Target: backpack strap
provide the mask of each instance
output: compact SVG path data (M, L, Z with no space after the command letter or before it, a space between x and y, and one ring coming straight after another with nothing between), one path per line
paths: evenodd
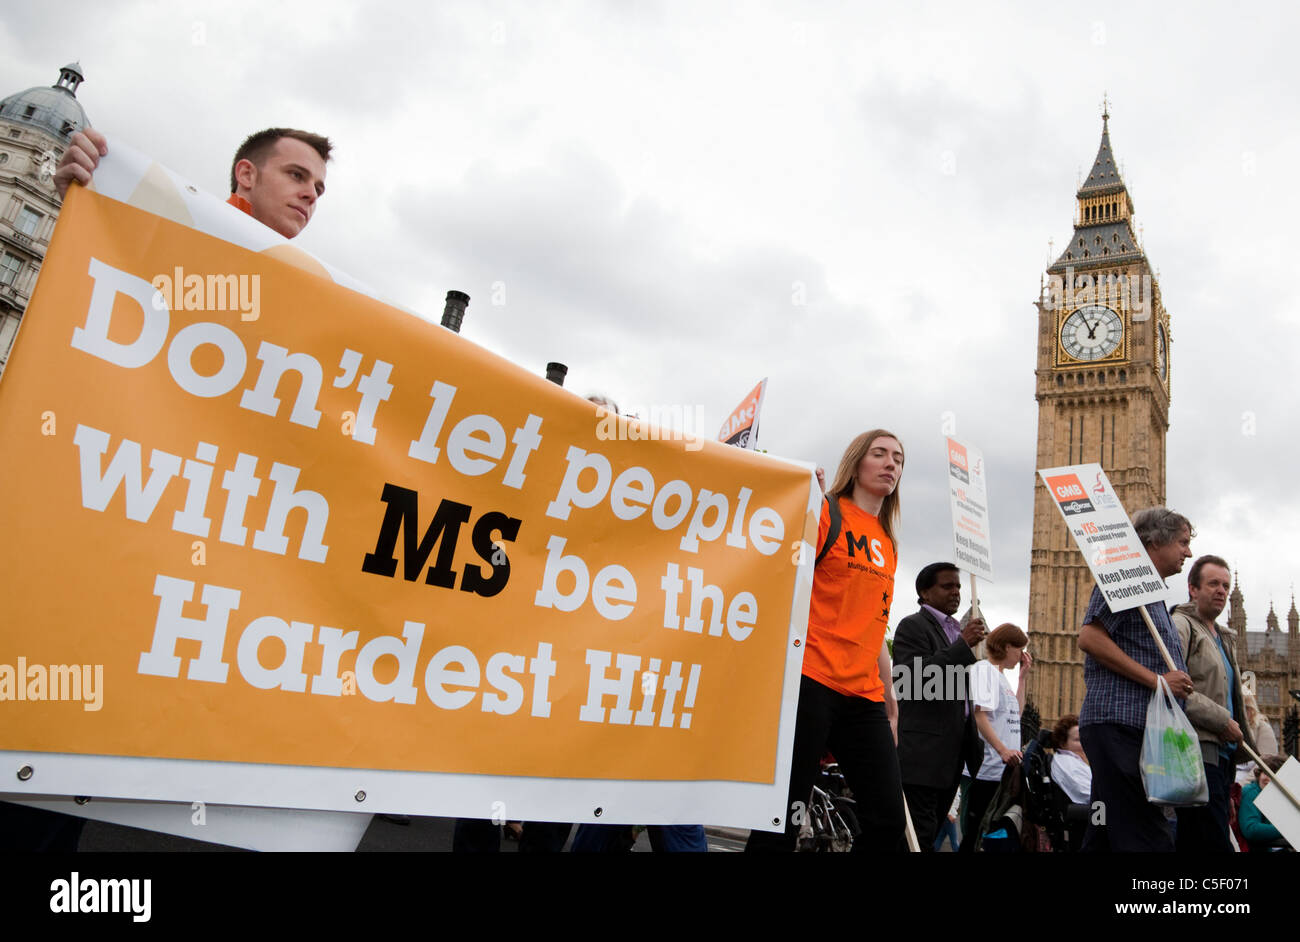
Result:
M823 497L827 503L829 512L829 526L826 539L815 560L815 566L820 564L839 537L842 525L842 518L838 498Z

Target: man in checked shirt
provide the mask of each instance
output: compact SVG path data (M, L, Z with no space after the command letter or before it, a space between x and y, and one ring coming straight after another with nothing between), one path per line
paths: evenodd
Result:
M1086 851L1174 851L1174 842L1162 809L1148 802L1140 771L1140 759L1148 702L1162 674L1175 697L1186 698L1194 688L1184 662L1181 643L1163 604L1156 601L1145 606L1178 669L1170 672L1137 608L1113 613L1095 585L1079 636L1079 647L1084 653L1085 697L1079 714L1080 738L1092 769L1092 801L1102 803L1105 824L1089 824L1082 849ZM1190 541L1195 532L1187 518L1161 506L1140 511L1133 519L1135 530L1162 579L1179 572L1190 553Z

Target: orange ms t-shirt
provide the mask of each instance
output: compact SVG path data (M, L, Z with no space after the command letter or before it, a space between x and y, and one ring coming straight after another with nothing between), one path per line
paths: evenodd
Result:
M847 498L839 498L843 524L839 538L815 570L802 674L842 694L883 702L884 690L878 667L878 659L887 629L896 562L893 545L878 521ZM817 547L823 546L829 530L829 506L823 502Z

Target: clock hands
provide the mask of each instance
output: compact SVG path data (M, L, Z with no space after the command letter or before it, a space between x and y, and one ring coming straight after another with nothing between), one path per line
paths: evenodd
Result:
M1062 343L1069 355L1079 360L1094 360L1108 355L1115 349L1122 330L1122 323L1115 313L1104 307L1085 306L1077 309L1071 314L1062 330ZM1098 334L1101 325L1106 325L1106 330ZM1088 316L1095 313L1095 317Z

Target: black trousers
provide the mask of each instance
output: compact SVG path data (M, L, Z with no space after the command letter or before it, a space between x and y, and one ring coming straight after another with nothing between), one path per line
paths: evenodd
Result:
M0 851L13 852L39 852L72 853L77 851L81 834L87 819L16 803L0 802Z
M1091 799L1094 805L1094 812L1085 835L1082 850L1086 852L1173 852L1174 844L1168 823L1161 807L1148 802L1140 771L1140 755L1144 731L1140 728L1111 724L1095 724L1080 728L1080 738L1092 771ZM1104 817L1105 824L1092 823Z
M496 853L500 851L501 837L501 826L488 819L461 819L456 819L453 834L453 851L459 853ZM524 822L518 849L520 853L534 852L557 853L562 851L573 825L569 823L541 822Z
M1177 825L1175 843L1177 852L1233 853L1234 849L1230 835L1228 790L1235 775L1235 765L1228 759L1221 758L1217 764L1204 764L1209 794L1209 800L1207 806L1182 808L1177 809Z
M822 755L828 748L834 755L856 800L856 812L863 832L853 845L854 852L896 852L904 833L903 794L895 744L883 703L843 695L805 676L801 680L789 787L787 822L784 834L752 830L745 851L794 851L801 819L799 812L806 811Z
M908 808L921 852L926 853L933 852L936 839L946 821L948 811L958 787L957 783L941 788L904 783L903 788Z
M1000 784L1000 780L989 781L976 778L972 780L967 798L966 816L963 821L962 840L959 850L960 853L973 853L979 837L983 818Z

